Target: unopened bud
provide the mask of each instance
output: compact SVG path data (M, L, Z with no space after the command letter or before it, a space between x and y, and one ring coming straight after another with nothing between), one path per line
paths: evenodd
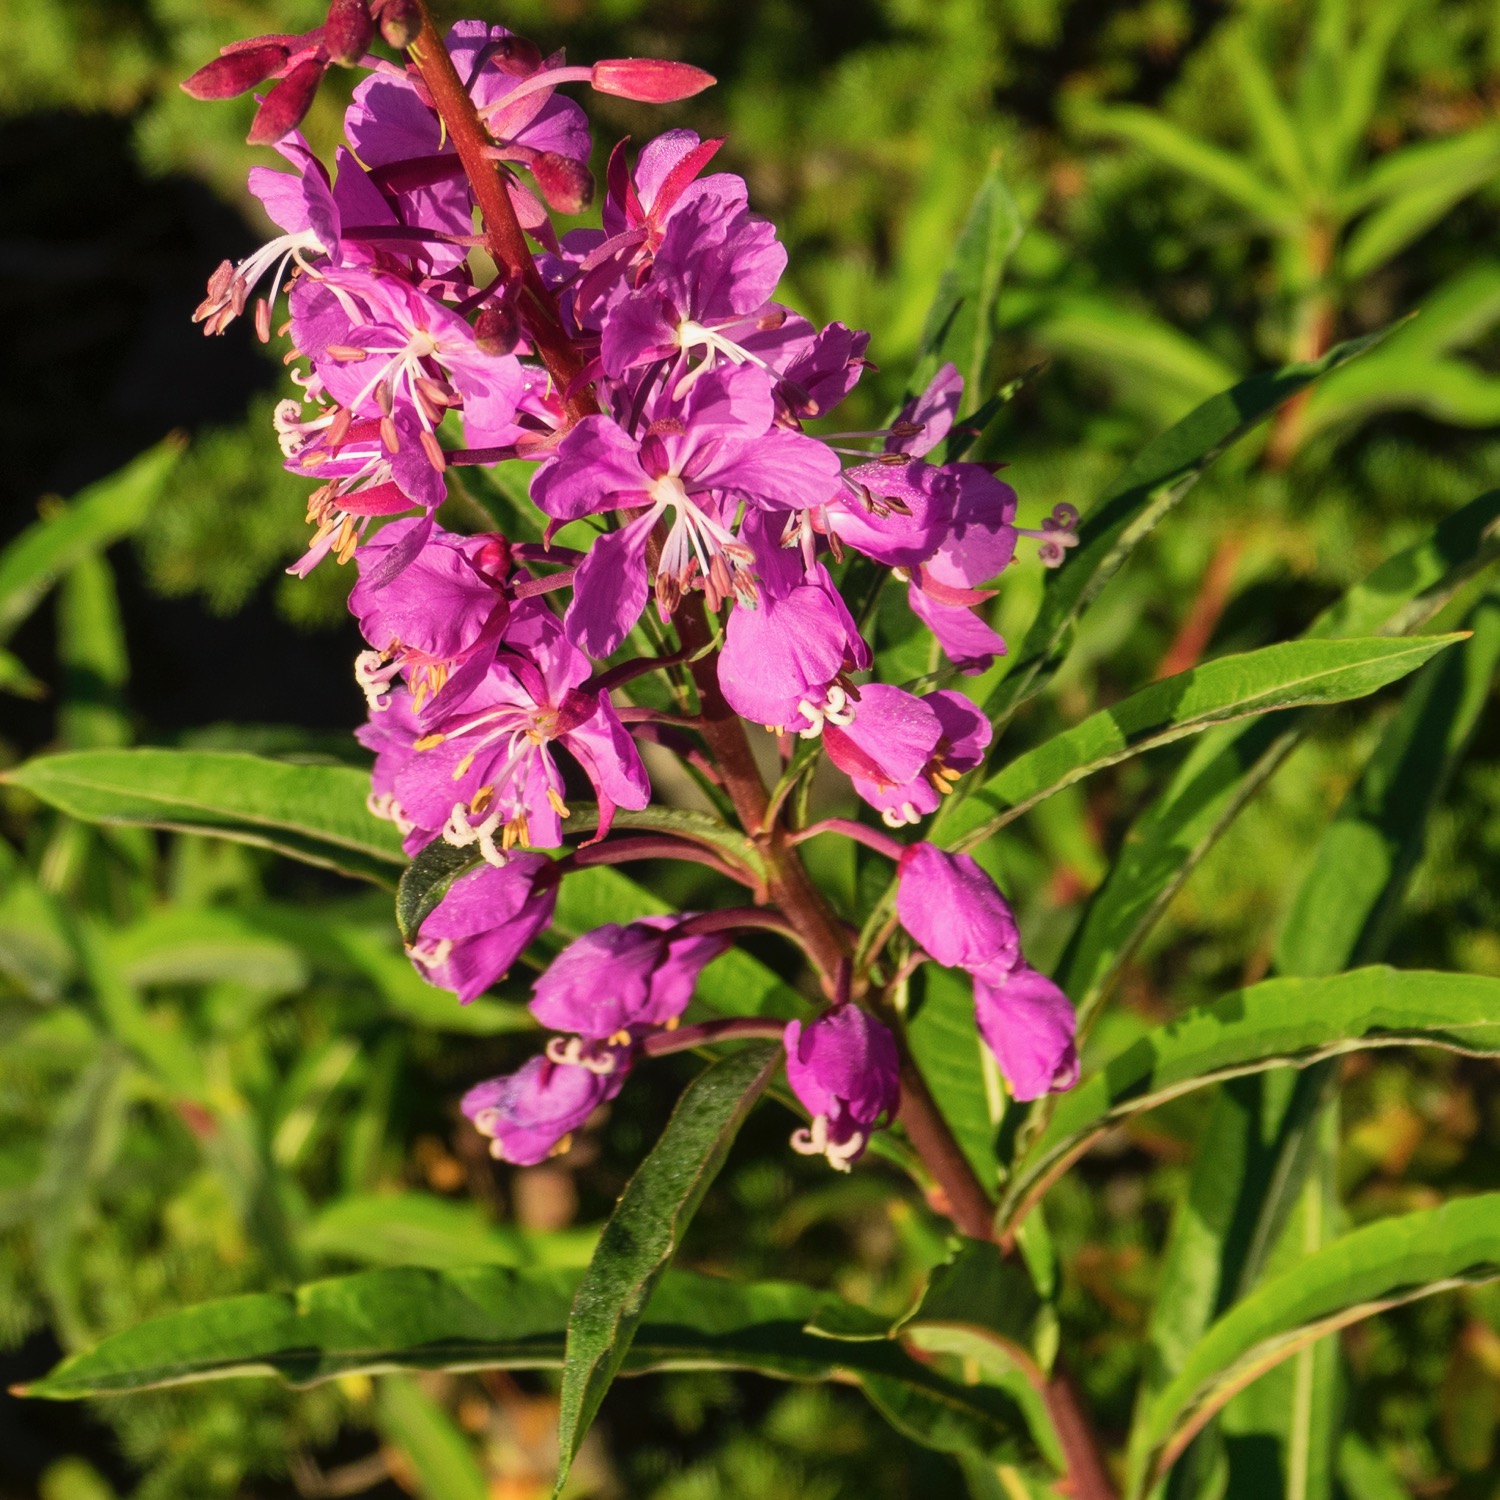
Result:
M493 42L486 50L486 62L493 62L504 72L520 77L526 77L535 72L542 66L542 56L536 45L527 39L516 35L508 35Z
M298 64L266 95L254 118L247 142L252 145L272 145L296 127L307 114L327 66L326 61L310 58Z
M482 310L476 319L473 330L476 345L481 352L490 355L506 355L514 350L520 338L520 322L517 310L509 301Z
M487 535L483 545L477 553L476 562L479 569L493 578L503 581L509 574L511 567L511 552L509 542L503 535L493 533Z
M598 91L640 102L661 104L682 100L697 94L717 82L713 75L683 62L655 59L615 59L599 61L592 67L591 85Z
M593 200L595 185L592 174L585 164L556 152L541 152L529 162L531 172L547 203L554 211L565 214L579 214Z
M213 100L234 97L254 87L279 70L289 58L288 48L278 43L269 42L230 51L209 63L182 82L181 87L189 96L199 100Z
M422 29L422 12L418 0L382 0L377 9L381 35L390 46L398 50L404 50L413 43Z
M368 50L375 33L375 23L369 9L368 0L331 0L324 28L324 42L333 61L345 67L355 66Z

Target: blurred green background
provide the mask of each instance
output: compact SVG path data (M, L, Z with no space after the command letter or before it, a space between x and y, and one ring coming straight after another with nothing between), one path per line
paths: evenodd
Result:
M786 297L814 317L869 328L879 372L839 418L849 428L878 423L903 385L944 260L989 165L1001 161L1019 226L983 385L1024 379L995 448L1033 526L1060 500L1084 507L1143 441L1236 378L1423 311L1221 463L1090 613L1067 668L1020 734L1038 737L1158 674L1286 637L1381 559L1500 478L1500 6L1482 0L520 0L477 10L572 56L677 55L716 72L720 87L667 112L589 100L601 145L679 123L716 135L792 252ZM38 1374L63 1350L182 1303L365 1264L586 1259L590 1235L691 1068L630 1091L569 1158L524 1172L495 1166L455 1114L461 1090L531 1051L523 1014L497 1001L461 1013L407 971L385 899L242 847L83 828L7 791L0 794L0 1355L7 1380ZM347 571L281 576L303 545L303 485L283 474L268 420L282 371L240 328L209 345L187 321L210 269L258 244L266 228L245 192L247 103L193 104L174 85L229 40L320 21L306 0L4 0L0 20L0 308L6 333L2 542L70 496L118 517L39 609L0 610L0 761L53 745L199 744L358 760ZM522 1500L547 1494L555 1404L546 1378L341 1382L303 1395L246 1381L74 1410L0 1400L0 1498L75 1500L361 1495ZM958 1467L891 1434L854 1394L711 1374L619 1385L570 1493L686 1500L963 1494ZM1107 1056L1142 1026L1267 972L1291 891L1384 723L1381 709L1330 716L1195 872L1090 1042ZM767 1108L746 1131L688 1242L692 1263L748 1276L796 1274L896 1311L943 1246L922 1202L863 1172L842 1181L784 1150L789 1118ZM1209 1101L1197 1097L1141 1118L1094 1153L1053 1198L1068 1341L1106 1430L1124 1430L1168 1216L1186 1181ZM1427 1301L1347 1333L1347 1424L1418 1496L1500 1497L1500 1298L1480 1290ZM1370 1053L1344 1070L1340 1193L1351 1222L1500 1182L1500 1090L1482 1062ZM1435 820L1388 950L1393 963L1500 972L1500 714L1490 702ZM1129 822L1175 760L1167 751L1054 797L1008 835L1002 864L1039 964L1054 959ZM1008 634L1023 628L1041 583L1017 568L1001 608ZM307 125L316 146L339 131L338 74Z

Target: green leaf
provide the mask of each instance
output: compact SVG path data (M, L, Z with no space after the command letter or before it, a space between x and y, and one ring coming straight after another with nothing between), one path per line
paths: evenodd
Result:
M560 1399L558 1491L613 1378L622 1366L653 1289L675 1255L687 1227L728 1154L739 1128L781 1064L779 1047L755 1043L707 1067L684 1092L658 1142L633 1175L602 1232L598 1248L578 1288L568 1322L566 1360Z
M1305 200L1311 186L1309 167L1296 126L1257 48L1251 43L1246 26L1226 28L1222 41L1223 56L1238 86L1249 117L1265 153L1291 198Z
M1354 1433L1346 1431L1341 1438L1337 1456L1337 1471L1339 1482L1348 1500L1411 1500L1410 1492L1383 1457Z
M1163 793L1128 832L1109 877L1091 899L1054 976L1077 1005L1084 1023L1111 987L1122 968L1202 857L1317 721L1313 713L1293 715L1209 732L1195 747ZM1499 555L1500 491L1491 491L1455 512L1419 542L1390 558L1321 615L1305 634L1311 639L1409 631L1425 623L1466 579Z
M416 1382L407 1377L391 1376L380 1380L376 1403L377 1422L383 1435L407 1459L421 1500L487 1500L491 1490L467 1440L447 1412L422 1391Z
M1302 883L1277 943L1276 964L1280 972L1301 975L1329 974L1376 957L1385 949L1385 934L1422 850L1426 826L1477 726L1500 661L1500 597L1490 593L1463 622L1473 635L1461 648L1430 664L1417 678L1360 779L1319 844L1312 865Z
M1297 200L1257 174L1239 158L1188 133L1157 111L1133 104L1108 107L1094 106L1080 113L1079 124L1090 134L1116 137L1144 149L1165 164L1223 194L1279 234L1295 231L1301 218Z
M1500 1278L1500 1194L1487 1194L1451 1202L1439 1208L1390 1218L1357 1229L1319 1250L1282 1275L1266 1281L1213 1325L1192 1351L1178 1377L1150 1404L1130 1456L1130 1496L1141 1496L1168 1469L1194 1435L1238 1392L1267 1370L1330 1333L1385 1310L1438 1292Z
M964 411L973 411L986 390L986 368L994 334L995 307L1005 266L1023 235L1024 225L997 161L992 164L976 194L928 314L912 384L919 391L942 364L951 360L964 378Z
M1363 697L1406 675L1464 636L1456 634L1405 639L1377 637L1332 641L1293 641L1212 661L1151 685L1016 758L937 819L930 838L946 847L965 849L980 843L1046 796L1104 767L1214 725L1269 712Z
M1308 1065L1352 1050L1399 1045L1429 1045L1472 1055L1500 1054L1500 980L1471 975L1393 970L1379 965L1328 978L1270 980L1230 994L1150 1032L1060 1100L1048 1123L1017 1166L1001 1212L1013 1217L1112 1124L1190 1090L1271 1067Z
M20 659L4 648L0 648L0 692L33 700L46 698L48 690L45 684L35 677Z
M268 848L300 860L387 885L406 862L395 826L374 817L366 808L369 774L353 767L294 763L237 753L156 749L79 751L36 758L4 774L3 780L23 788L70 815L88 822L138 824L219 837Z
M1146 400L1151 410L1178 415L1188 406L1196 406L1235 381L1238 373L1204 346L1161 318L1120 305L1103 297L1064 292L1049 303L1033 331L1044 347L1084 362L1118 387L1122 398L1135 404Z
M392 1269L315 1282L292 1292L234 1297L175 1312L110 1337L85 1354L73 1355L24 1394L62 1400L124 1393L236 1376L273 1374L298 1387L347 1374L433 1369L552 1368L562 1364L568 1314L581 1274L567 1271L482 1267L447 1270ZM805 1327L838 1304L838 1299L794 1283L739 1283L672 1269L660 1280L625 1358L624 1374L669 1369L744 1368L787 1380L849 1380L861 1386L886 1416L916 1440L947 1451L971 1450L1001 1458L1025 1450L1021 1413L1000 1390L950 1381L887 1340L851 1343L813 1335Z
M924 964L912 983L921 985L920 1004L912 1007L906 1027L907 1043L945 1118L986 1189L995 1186L1000 1176L995 1142L1006 1098L991 1056L981 1042L974 1019L973 984L965 973Z
M113 748L126 744L131 734L123 697L129 669L112 569L102 556L86 555L75 563L63 581L58 600L58 654L61 677L59 739L71 749Z
M1380 203L1351 234L1340 261L1347 280L1359 281L1403 249L1454 207L1500 172L1500 126L1488 124L1454 137L1411 145L1382 159L1355 191L1350 208Z
M496 1265L514 1267L582 1268L589 1262L598 1238L591 1228L539 1234L489 1222L478 1204L453 1201L415 1190L397 1193L360 1195L334 1200L304 1227L298 1239L303 1252L369 1265L433 1267Z
M44 518L32 524L0 554L0 644L4 643L55 583L81 559L99 552L138 527L152 508L183 451L185 440L180 434L173 434L110 476L83 490L70 502L56 502Z
M1207 401L1153 441L1137 456L1088 514L1080 529L1080 544L1048 579L1041 606L1008 672L983 706L986 713L1000 728L1020 704L1040 690L1064 648L1073 626L1139 544L1175 507L1207 469L1230 446L1297 393L1374 346L1385 335L1377 334L1336 346L1318 361L1252 376Z

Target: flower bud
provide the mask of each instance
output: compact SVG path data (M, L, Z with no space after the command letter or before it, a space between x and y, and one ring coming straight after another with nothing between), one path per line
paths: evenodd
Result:
M398 50L404 50L414 42L422 28L422 14L417 0L382 0L378 9L379 26L383 39L392 47Z
M272 145L297 126L307 114L327 66L327 60L311 57L298 64L266 95L255 116L247 141L250 145Z
M658 59L614 59L601 61L593 65L591 83L600 92L646 103L667 103L689 98L718 81L707 72L682 62Z
M530 169L549 207L558 213L575 214L582 212L592 200L595 186L593 176L585 164L557 152L540 152L530 163Z
M331 0L324 28L324 41L333 61L345 67L355 66L368 50L375 33L375 23L369 9L368 0Z
M496 356L507 355L515 349L521 334L519 315L515 305L508 300L486 308L476 318L473 329L476 346L483 353Z
M535 72L542 66L542 55L536 45L525 38L512 34L497 39L489 44L485 52L486 63L493 63L503 71L518 77L526 77Z
M217 100L236 96L252 88L278 71L288 59L288 49L280 43L268 42L228 51L191 75L179 86L190 96L199 100Z

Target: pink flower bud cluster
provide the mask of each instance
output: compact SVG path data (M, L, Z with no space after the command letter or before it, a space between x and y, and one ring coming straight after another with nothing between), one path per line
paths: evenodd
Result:
M919 823L986 754L991 726L965 695L867 681L873 652L834 575L851 553L894 575L955 672L980 673L1006 646L979 611L1017 551L1016 495L986 464L934 461L959 409L961 379L946 365L885 431L826 436L809 433L861 380L868 334L810 322L776 299L787 254L735 175L708 170L720 144L679 128L608 159L600 227L557 231L551 213L578 214L594 197L588 121L558 86L577 83L643 102L680 100L712 80L681 62L620 59L574 68L500 27L461 21L445 42L517 224L536 246L534 266L479 270L475 188L420 69L370 54L377 33L399 50L426 24L420 4L334 0L323 28L235 44L186 83L200 99L264 88L250 139L274 145L291 170L254 169L249 185L281 232L253 256L218 269L196 317L214 334L250 307L267 340L284 293L297 399L282 402L275 422L288 470L313 481L303 574L329 554L359 567L350 603L369 647L355 665L371 714L359 738L375 755L370 808L398 825L412 855L439 841L479 856L423 923L410 955L426 978L472 1000L549 927L571 856L562 856L572 788L593 790L585 829L607 845L618 810L644 810L653 793L637 740L664 735L651 714L613 701L655 629L706 609L719 630L716 685L732 711L791 745L814 740L890 829ZM677 918L601 927L565 949L537 983L532 1011L560 1035L518 1074L476 1087L463 1107L507 1160L533 1162L559 1146L684 1015L698 973L729 941ZM1007 907L970 862L919 843L902 858L901 919L933 958L973 972L980 1027L1020 1099L1071 1082L1071 1011L1020 957ZM830 1011L786 1030L789 1079L813 1121L795 1143L845 1169L899 1104L898 1057L891 1034L844 993ZM543 544L451 532L435 520L459 468L520 459L534 464L529 493L546 524ZM331 166L317 160L295 129L330 63L363 67ZM577 374L559 383L536 333L538 297L574 359ZM1045 561L1060 562L1077 518L1059 509L1041 535Z

